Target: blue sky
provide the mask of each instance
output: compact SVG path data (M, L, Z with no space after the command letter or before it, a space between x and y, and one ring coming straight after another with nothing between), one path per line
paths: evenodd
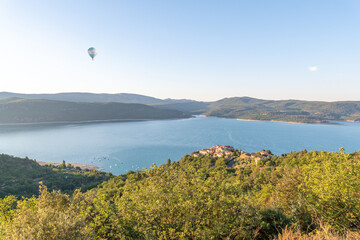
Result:
M304 0L300 1L260 0L213 1L209 0L161 0L94 1L88 0L36 1L0 0L0 44L2 48L0 62L0 91L32 93L78 92L115 93L125 92L142 94L162 98L189 98L199 100L214 100L226 97L247 96L268 99L299 99L332 101L337 100L360 100L360 1ZM88 47L95 47L100 52L93 62L87 54Z

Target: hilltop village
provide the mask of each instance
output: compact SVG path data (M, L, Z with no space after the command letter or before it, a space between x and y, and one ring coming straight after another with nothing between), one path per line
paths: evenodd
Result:
M243 164L253 163L256 165L264 165L265 162L270 161L273 156L270 150L262 150L259 152L253 153L249 153L236 149L231 146L225 146L217 145L207 149L203 149L192 153L191 156L196 157L206 156L212 158L224 158L229 161L228 167L234 167L239 166Z

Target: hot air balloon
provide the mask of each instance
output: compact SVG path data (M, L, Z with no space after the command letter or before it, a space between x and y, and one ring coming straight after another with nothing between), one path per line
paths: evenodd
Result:
M95 59L93 58L97 55L98 51L93 47L92 47L88 49L88 53L92 59L93 60Z

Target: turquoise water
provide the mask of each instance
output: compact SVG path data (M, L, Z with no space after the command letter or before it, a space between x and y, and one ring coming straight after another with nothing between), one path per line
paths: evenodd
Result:
M254 152L263 149L270 149L274 154L279 154L306 149L315 150L338 151L339 147L344 147L347 152L359 151L360 147L360 123L322 124L301 124L259 121L240 121L232 119L198 117L193 119L153 121L103 123L89 124L45 125L10 126L0 126L0 152L16 156L33 158L40 161L57 162L65 161L71 163L84 163L96 165L108 171L118 174L132 170L148 168L152 163L161 164L165 163L167 159L178 160L184 155L200 149L207 148L217 144L224 145L231 145L239 149L249 152Z

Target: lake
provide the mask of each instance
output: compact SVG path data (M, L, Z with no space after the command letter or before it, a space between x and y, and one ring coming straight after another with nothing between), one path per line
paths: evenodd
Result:
M0 152L21 157L27 156L38 161L57 162L64 160L68 163L83 163L95 165L107 171L117 174L125 173L129 170L149 168L152 163L163 164L169 158L174 161L178 160L184 155L203 148L208 148L217 144L222 145L229 145L248 152L256 152L266 148L277 154L306 149L313 150L337 151L342 146L348 153L360 150L360 123L342 122L338 124L303 124L261 121L243 121L210 117L197 117L192 119L128 122L120 122L84 124L56 124L9 126L0 126Z

